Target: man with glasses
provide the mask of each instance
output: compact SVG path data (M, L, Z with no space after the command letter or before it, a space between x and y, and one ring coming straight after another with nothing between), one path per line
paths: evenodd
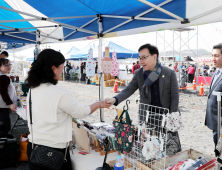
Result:
M176 76L175 71L165 66L162 66L158 59L159 55L158 49L156 47L149 44L144 44L139 49L139 59L141 67L140 69L136 70L131 82L130 82L128 86L117 95L112 98L105 99L106 102L112 104L117 105L129 97L138 89L140 93L140 103L147 104L148 105L140 105L138 117L139 125L144 125L154 130L156 135L156 136L160 137L160 133L162 136L165 132L161 131L162 128L159 128L163 117L158 114L165 114L165 110L160 108L169 109L169 113L178 111L179 97L179 93L178 84ZM181 151L181 147L179 139L179 135L177 131L175 132L166 132L170 133L166 143L166 154L169 156L173 155ZM152 104L152 108L147 106ZM145 111L149 111L149 116L147 117L148 113Z
M8 53L9 52L4 51L0 54L0 58L7 58L9 56Z
M141 67L140 69L136 70L131 82L130 82L128 86L117 95L112 98L105 99L106 103L111 103L117 106L121 102L129 97L138 89L140 93L140 103L148 104L169 109L169 112L178 112L179 97L179 93L178 84L175 72L166 66L162 66L158 59L159 55L158 49L156 47L149 44L145 44L140 47L138 51L139 51L139 59Z
M216 147L218 141L217 136L217 110L217 96L213 95L212 92L215 91L222 92L222 70L222 43L219 44L214 46L213 45L212 55L212 59L214 66L215 67L219 69L214 73L211 83L208 95L208 98L206 111L205 124L207 127L213 131L213 139Z

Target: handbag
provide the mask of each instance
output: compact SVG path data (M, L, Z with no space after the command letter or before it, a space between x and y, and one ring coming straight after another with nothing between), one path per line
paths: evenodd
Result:
M131 125L131 121L127 110L124 110L120 116L118 122L114 122L115 132L115 145L117 150L124 154L126 154L130 152L132 148L134 136L134 127L135 126ZM124 112L126 115L126 123L123 123L122 116L123 118Z
M175 155L177 152L181 152L182 150L179 135L178 130L182 129L183 128L182 117L180 112L178 109L178 112L173 112L167 116L168 118L166 126L167 130L168 129L167 133L166 146L166 155L169 156ZM173 124L172 126L168 126L171 124ZM173 120L172 118L173 116Z
M45 169L52 170L59 170L61 167L64 161L67 161L66 158L68 143L68 141L66 147L65 154L62 152L50 147L41 145L35 145L35 148L34 145L33 139L32 118L32 109L31 92L31 88L30 90L29 102L30 120L31 129L32 139L32 150L30 158L30 162L34 165Z
M173 132L171 131L167 131L166 147L166 155L169 156L175 155L177 152L181 152L182 151L181 147L180 138L179 140L179 135L178 131Z

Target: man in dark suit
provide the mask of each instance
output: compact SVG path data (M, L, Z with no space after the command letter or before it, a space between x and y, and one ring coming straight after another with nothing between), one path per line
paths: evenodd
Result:
M104 100L108 103L111 103L117 105L129 97L139 88L140 94L140 103L148 104L169 109L169 112L178 112L179 96L178 84L175 72L169 68L161 65L161 64L158 60L159 53L156 47L149 44L145 44L139 48L139 57L141 68L136 70L132 80L126 88L113 98L108 98Z
M217 141L218 143L217 134L217 96L213 95L212 92L215 91L222 92L222 70L222 43L219 44L214 46L213 47L212 54L212 58L214 65L214 67L218 68L220 70L215 71L215 73L213 76L210 87L208 95L208 98L206 111L205 124L209 129L213 130L213 139L216 147Z

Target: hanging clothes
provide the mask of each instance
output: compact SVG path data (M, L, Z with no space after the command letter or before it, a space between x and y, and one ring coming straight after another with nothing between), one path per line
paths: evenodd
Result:
M112 69L111 76L118 76L119 74L119 64L117 60L117 56L115 50L112 54Z
M88 56L86 64L86 76L89 77L94 77L95 75L95 61L93 59L93 49L90 48L88 54Z

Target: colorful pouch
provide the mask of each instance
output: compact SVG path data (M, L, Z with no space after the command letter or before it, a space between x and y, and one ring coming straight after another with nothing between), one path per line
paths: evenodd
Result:
M135 126L131 125L131 121L127 110L124 110L119 118L119 121L114 123L115 131L115 145L117 150L122 153L125 154L129 153L131 150L133 145L134 133L134 127ZM123 123L122 118L124 114L125 112L126 114L126 121L127 122Z

